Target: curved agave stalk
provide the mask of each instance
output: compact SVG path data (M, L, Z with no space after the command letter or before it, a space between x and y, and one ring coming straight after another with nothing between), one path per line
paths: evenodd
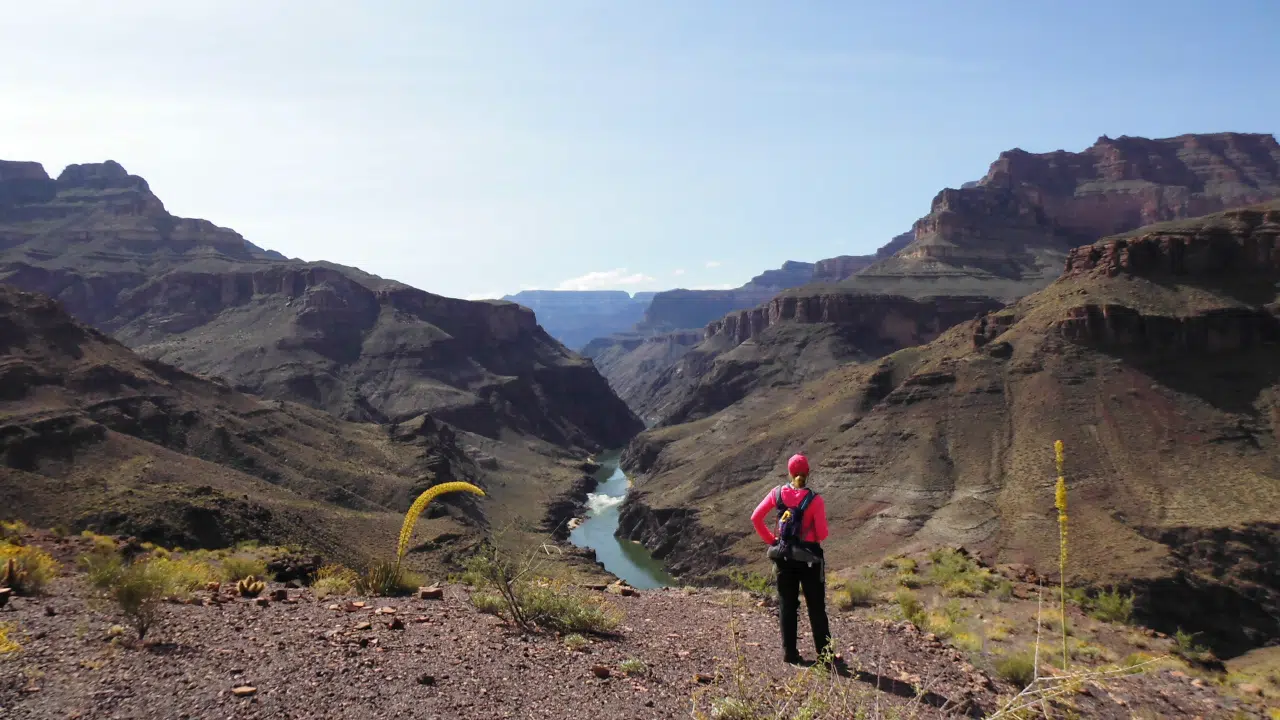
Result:
M433 499L441 494L458 491L470 492L485 497L484 491L478 487L469 483L459 481L439 484L428 489L419 495L407 512L400 532L397 550L397 566L408 548L410 540L418 518L425 508Z

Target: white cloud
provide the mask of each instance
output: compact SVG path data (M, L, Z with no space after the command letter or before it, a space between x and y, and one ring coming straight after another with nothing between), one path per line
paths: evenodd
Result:
M501 299L506 293L499 291L489 291L491 292L469 294L464 298L469 301L488 300L492 300Z
M561 290L574 290L578 291L608 289L654 282L654 278L641 273L629 273L624 267L615 270L590 272L584 275L563 281L556 289Z
M679 269L675 269L672 273L673 276L680 276L685 274L685 269L681 268Z
M704 265L708 268L718 268L722 264L718 261L711 260L713 261L707 261Z

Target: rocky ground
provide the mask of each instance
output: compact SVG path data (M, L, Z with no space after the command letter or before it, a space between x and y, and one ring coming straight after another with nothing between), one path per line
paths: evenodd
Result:
M527 635L471 607L465 586L445 585L442 598L315 598L309 589L287 589L273 583L260 601L201 591L193 604L165 604L160 623L140 645L113 607L96 602L80 577L55 579L44 597L14 598L0 614L22 650L0 656L0 716L7 718L322 718L355 716L449 718L688 718L695 701L704 709L725 698L776 696L805 681L866 710L869 716L925 717L990 714L1015 688L970 666L962 653L907 625L833 613L833 627L848 668L833 677L785 665L779 659L774 611L735 591L665 589L609 598L626 613L622 628L615 636L591 638L585 649L573 650L555 634ZM1072 705L1084 717L1265 717L1263 709L1218 696L1213 688L1176 670L1160 669L1073 694ZM286 592L287 600L264 600L274 591ZM744 676L733 670L745 663Z

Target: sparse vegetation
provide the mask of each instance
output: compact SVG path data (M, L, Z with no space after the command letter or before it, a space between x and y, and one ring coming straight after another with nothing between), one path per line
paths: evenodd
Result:
M864 684L850 682L818 665L800 670L783 682L753 667L742 649L738 616L736 612L730 620L729 629L732 650L731 667L717 674L716 682L694 693L692 715L696 720L816 720L820 718L878 718L887 716L879 713L874 691Z
M773 583L771 578L760 573L731 567L725 574L731 583L738 588L757 595L768 595L773 593Z
M1197 663L1204 662L1212 658L1212 652L1207 648L1197 643L1195 639L1198 633L1190 633L1178 628L1174 635L1175 647L1174 651L1177 655L1190 662Z
M1132 593L1126 595L1122 594L1113 587L1100 593L1095 597L1087 601L1086 607L1090 616L1101 621L1128 624L1132 621L1134 598Z
M1000 579L988 569L980 566L969 557L952 549L944 549L931 552L930 557L931 564L928 573L930 581L941 589L942 594L949 597L975 597L983 595L996 588Z
M421 584L422 578L402 568L398 562L388 561L377 561L372 564L356 583L355 590L362 595L392 597L412 594Z
M628 658L619 664L619 669L625 674L629 676L642 675L647 674L648 668L646 664L641 660L637 658Z
M20 520L15 520L11 521L0 521L0 543L21 544L21 540L23 533L27 532L28 528L25 523Z
M894 600L902 614L903 618L921 628L928 628L928 616L925 611L923 604L913 592L904 588L897 591Z
M123 567L119 573L110 583L110 592L122 612L132 623L140 641L144 639L147 633L157 621L162 600L172 592L174 579L166 566L158 559L144 559Z
M19 595L40 595L48 583L60 570L60 566L50 554L36 547L6 541L0 544L0 587L8 587Z
M167 558L154 558L150 561L157 565L160 572L169 577L171 595L185 600L194 591L218 580L218 574L215 569L207 563L190 557L183 557L177 558L169 557Z
M999 657L995 663L995 670L1000 677L1014 685L1020 689L1024 689L1035 680L1035 662L1033 657L1025 653L1017 653Z
M314 582L312 586L312 591L317 599L322 599L330 595L346 595L352 593L360 580L359 575L354 571L341 565L329 564L319 568Z
M996 618L986 632L987 638L992 641L997 642L1003 642L1007 640L1012 630L1012 624L1006 618Z
M542 629L573 633L604 633L615 629L621 622L621 613L615 606L562 580L539 576L537 570L541 567L537 560L540 554L550 553L552 546L540 546L525 561L517 562L490 543L468 561L465 575L474 587L471 596L472 604L483 612L505 618L521 629L530 632Z
M865 580L855 580L844 584L843 588L836 590L833 596L834 603L840 610L851 610L856 607L874 605L878 595L875 585Z
M8 623L0 623L0 655L10 654L18 652L22 649L21 645L14 640L10 638L10 633L13 632L13 626Z
M563 642L567 650L575 652L584 651L590 642L582 635L577 633L573 633L565 637Z
M238 553L220 559L221 570L221 579L228 582L236 582L248 577L263 577L267 575L266 561L260 557L243 553Z

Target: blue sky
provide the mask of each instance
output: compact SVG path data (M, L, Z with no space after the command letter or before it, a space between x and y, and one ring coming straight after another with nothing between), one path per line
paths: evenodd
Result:
M1280 3L1264 0L1022 3L975 0L883 3L725 0L380 2L197 0L43 0L6 9L0 37L7 59L0 75L0 158L42 161L52 174L68 163L113 159L146 178L173 213L210 219L285 255L351 264L440 294L487 297L526 288L647 289L734 286L781 262L871 252L925 213L936 191L980 177L1002 149L1084 149L1102 134L1159 136L1218 131L1275 132L1280 113L1275 28L1280 27Z

